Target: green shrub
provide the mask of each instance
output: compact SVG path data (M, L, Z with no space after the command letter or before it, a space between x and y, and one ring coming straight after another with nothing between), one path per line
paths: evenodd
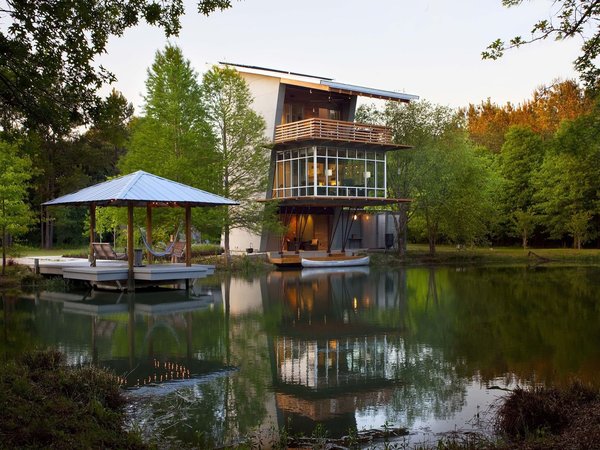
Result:
M30 352L16 361L6 362L0 366L0 434L3 448L116 448L129 449L146 448L139 436L123 430L125 401L115 376L107 371L89 366L78 368L68 367L60 353L54 350Z

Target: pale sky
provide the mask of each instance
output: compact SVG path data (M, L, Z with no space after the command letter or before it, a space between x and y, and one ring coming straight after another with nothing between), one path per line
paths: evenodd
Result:
M181 47L185 56L199 74L205 72L210 64L221 61L266 67L333 78L340 82L414 94L435 103L457 107L480 102L488 98L497 103L520 102L530 97L534 89L543 84L551 84L555 79L577 78L571 63L577 57L581 43L579 37L563 42L550 40L539 42L509 52L499 61L482 61L481 52L496 38L509 39L518 34L526 38L534 23L541 18L549 18L550 0L525 1L520 7L503 8L500 0L320 0L289 1L285 0L233 0L233 8L206 17L196 13L195 2L186 2L186 12L179 37L169 40ZM113 86L135 105L138 114L143 101L147 68L152 64L155 52L167 43L163 31L143 25L129 30L123 37L109 41L108 54L99 61L119 79Z

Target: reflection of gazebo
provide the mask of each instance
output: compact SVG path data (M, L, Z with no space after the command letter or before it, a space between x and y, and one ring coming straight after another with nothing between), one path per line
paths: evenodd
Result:
M116 178L46 202L42 206L68 205L77 206L88 206L90 214L90 260L95 267L92 243L95 239L95 211L97 206L127 207L128 213L127 242L128 268L128 288L133 289L134 271L133 208L146 206L147 235L147 241L152 244L152 207L185 207L186 267L191 267L191 208L201 206L225 206L238 204L232 200L176 182L142 171L138 171L131 174Z

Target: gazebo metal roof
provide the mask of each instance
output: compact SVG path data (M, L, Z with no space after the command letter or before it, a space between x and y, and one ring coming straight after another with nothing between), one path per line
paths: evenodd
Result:
M157 206L205 206L238 205L235 201L152 174L140 170L136 172L88 187L73 193L65 195L44 203L43 206L66 205L89 205L94 204L98 206L126 206L132 203L136 206L144 206L148 205Z

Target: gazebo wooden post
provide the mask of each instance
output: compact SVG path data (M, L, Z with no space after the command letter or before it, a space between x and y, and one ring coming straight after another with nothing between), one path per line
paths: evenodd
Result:
M134 240L133 223L134 209L133 202L129 201L127 203L128 216L127 237L127 247L128 269L128 291L133 292L135 288L134 277Z
M185 206L185 226L186 246L185 257L186 267L191 267L191 207L188 203ZM186 278L185 283L187 293L190 291L190 280Z
M152 207L149 202L146 207L146 240L151 247L153 242L152 239ZM153 263L153 257L152 253L148 249L147 254L148 265Z
M191 239L192 241L191 232L191 207L188 203L185 206L185 226L186 246L185 259L187 268L191 266Z
M94 254L93 242L95 242L96 213L96 205L92 202L90 205L90 211L89 209L90 219L89 242L89 261L91 267L96 267L96 262Z

